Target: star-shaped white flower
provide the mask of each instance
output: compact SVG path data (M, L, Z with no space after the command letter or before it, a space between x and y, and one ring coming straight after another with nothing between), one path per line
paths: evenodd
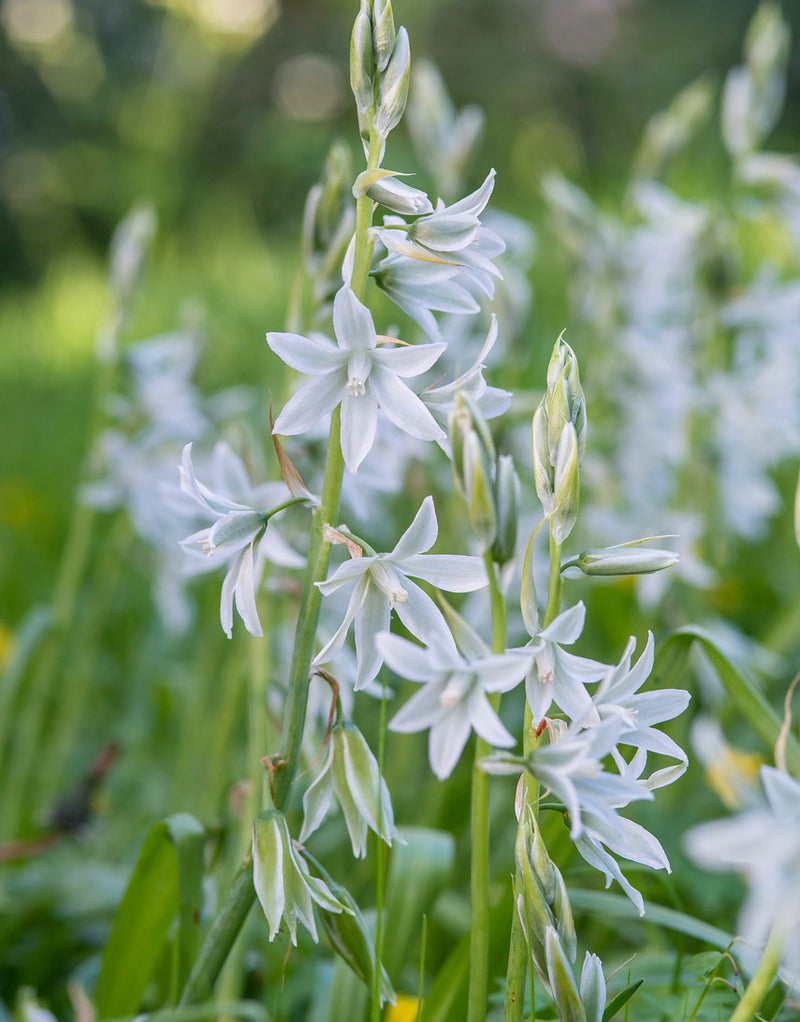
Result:
M342 564L329 579L317 585L326 596L349 583L355 583L344 619L334 635L313 661L314 665L326 664L343 645L351 624L355 620L355 636L358 665L355 689L362 689L376 677L383 660L375 641L377 633L388 630L392 608L410 633L424 641L434 636L447 637L449 633L443 615L431 598L408 577L419 578L449 592L471 592L488 584L483 559L474 556L426 554L439 534L432 496L427 496L423 502L413 521L391 552L355 558Z
M566 652L561 646L573 644L581 634L585 618L585 604L579 603L558 615L548 626L539 632L524 651L534 655L534 665L526 680L526 696L535 721L540 721L546 716L553 701L575 722L586 723L597 715L586 687L587 683L599 681L607 671L607 665Z
M431 368L446 347L443 343L380 347L371 313L357 298L349 286L345 285L335 295L333 307L333 325L337 344L320 335L308 337L292 333L267 333L267 341L274 352L290 366L313 377L290 398L275 422L274 433L290 435L302 434L341 403L341 443L343 456L348 469L354 473L374 442L378 406L398 428L419 439L442 440L444 434L420 399L401 379L417 376Z
M388 725L392 731L413 732L429 729L429 758L432 770L440 780L448 777L456 765L472 730L493 746L509 748L515 744L515 740L505 727L487 699L487 693L507 692L521 682L529 663L516 652L493 654L487 646L468 659L460 653L452 639L443 641L436 637L426 649L398 636L383 632L376 641L387 664L403 679L425 684L393 718Z

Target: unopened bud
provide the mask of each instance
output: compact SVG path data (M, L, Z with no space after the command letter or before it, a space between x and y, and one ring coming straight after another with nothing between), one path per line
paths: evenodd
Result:
M593 576L616 576L648 574L671 567L678 562L679 556L675 552L663 549L651 548L645 549L628 545L621 545L587 550L563 564L561 569L578 568L583 574Z
M496 484L495 488L496 496L497 533L492 550L492 557L497 564L502 565L513 559L516 547L519 498L519 481L511 456L505 455L498 458Z
M492 489L491 469L485 460L483 447L475 430L471 429L464 438L463 455L463 472L465 496L470 523L475 534L484 549L489 549L495 540L497 533L497 518Z
M551 927L547 932L545 940L545 953L547 968L547 983L556 1005L557 1017L563 1022L587 1022L581 998L571 965L555 929Z
M137 207L122 220L115 230L111 241L110 252L110 286L118 301L122 304L128 303L138 283L146 254L156 229L156 218L152 207L145 205Z
M410 47L407 32L402 26L397 33L394 47L387 67L381 79L380 90L380 100L373 124L374 129L380 138L385 138L401 120L405 110L410 82Z
M532 445L534 478L537 494L546 514L551 514L553 507L554 479L554 469L550 457L548 433L547 399L543 398L534 415L532 425Z
M372 938L365 920L357 904L349 892L341 885L332 883L329 888L332 894L349 912L331 912L323 909L321 916L325 931L333 947L355 973L366 985L371 992L374 988L376 970L380 969L379 989L381 1005L387 1002L395 1005L396 995L384 967L378 961Z
M571 422L575 428L578 445L579 458L582 458L585 448L586 416L584 395L580 383L578 364L574 351L563 339L563 333L556 342L547 370L549 434L551 457L554 460L560 438L561 429L566 422Z
M373 79L375 70L373 53L372 24L367 0L362 0L360 9L355 20L351 38L350 61L350 76L351 86L360 115L371 108L374 100Z
M552 533L555 542L560 546L571 532L577 518L580 488L580 480L577 439L574 426L570 422L562 430L555 469L552 521Z
M364 171L358 177L353 186L353 195L357 198L366 194L375 201L395 212L406 215L419 215L433 212L433 207L426 193L398 180L396 172L378 168Z
M374 56L379 74L384 72L390 60L395 45L396 35L391 0L373 0L373 19L374 23L373 34Z

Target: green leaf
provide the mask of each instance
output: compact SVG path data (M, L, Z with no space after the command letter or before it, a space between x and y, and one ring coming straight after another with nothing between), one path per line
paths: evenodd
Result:
M414 941L421 931L423 915L430 914L430 908L440 891L452 866L455 854L455 842L451 834L423 828L402 828L401 833L406 845L393 845L387 885L384 932L391 937L384 944L383 954L384 964L389 975L396 976L400 967L405 963Z
M188 975L199 930L203 868L204 831L201 825L189 814L178 814L156 824L150 830L141 849L125 893L116 913L109 938L103 953L96 995L97 1018L108 1019L132 1014L137 1011L147 984L166 943L169 928L177 912L179 916L177 939L177 970L180 983Z
M464 1018L466 1010L470 952L470 936L468 932L459 942L440 969L424 1000L422 1014L422 1022L448 1022L452 1020Z
M607 1005L603 1014L603 1022L609 1022L615 1015L631 998L644 983L644 979L640 979L615 996Z
M693 642L699 642L712 663L729 695L741 713L770 748L774 748L780 733L782 720L765 698L756 681L744 667L735 665L723 651L710 633L697 626L687 626L672 633L666 641L661 644L655 671L678 671L676 657L687 656ZM786 755L787 766L794 775L800 774L800 744L794 735L790 735L787 742Z
M691 973L699 978L708 976L716 970L724 956L715 950L711 952L703 952L687 959L684 963L684 967Z

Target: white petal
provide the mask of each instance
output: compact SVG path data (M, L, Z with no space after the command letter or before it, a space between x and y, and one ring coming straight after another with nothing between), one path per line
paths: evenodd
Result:
M491 655L484 660L474 664L475 670L479 673L482 690L490 692L507 692L518 684L525 677L533 659L523 650Z
M394 716L389 723L389 729L396 732L415 732L426 729L444 718L446 712L440 701L442 686L437 683L426 685L411 698Z
M489 703L485 695L481 691L476 691L469 696L468 707L472 727L480 737L493 746L509 748L515 745L515 740L503 724Z
M357 675L354 685L356 691L363 690L377 675L383 661L375 640L377 634L388 630L390 613L389 602L383 593L373 585L369 585L367 593L355 622L355 635L358 664Z
M471 592L484 587L488 584L485 564L481 558L467 555L440 555L423 553L409 556L397 561L397 565L405 574L422 579L441 589L451 592Z
M240 554L240 563L234 593L237 610L243 621L248 632L257 637L261 637L263 633L258 616L255 595L256 586L254 565L253 546L252 544Z
M377 338L373 320L371 313L358 299L349 286L345 285L336 293L333 306L333 324L338 344L344 349L371 349L375 347Z
M430 495L424 499L411 523L399 539L391 553L390 560L399 566L399 562L412 556L428 550L436 540L438 533L438 526L433 499Z
M540 634L543 639L565 645L570 645L578 639L583 629L586 611L585 606L582 601L557 616Z
M400 620L409 632L427 644L437 640L445 647L453 641L443 615L431 598L419 587L408 579L403 579L407 595L404 602L395 604L395 611Z
M431 661L430 651L426 647L420 646L405 639L387 632L383 632L376 637L376 644L381 655L390 668L402 678L416 682L424 682L430 680L436 674L436 667Z
M346 466L351 473L355 473L374 442L377 422L377 405L370 378L366 382L366 392L358 396L345 392L342 401L341 432L341 448Z
M415 394L395 375L376 364L370 379L381 407L389 419L399 428L410 435L419 439L430 440L444 439L446 435L433 418L419 397Z
M276 420L273 432L277 434L296 435L306 432L322 417L333 410L346 392L347 375L345 367L311 379L305 384L289 399Z
M446 718L432 726L429 733L429 758L433 772L441 780L449 776L456 765L471 733L471 727L466 707L456 706L447 714Z
M316 584L324 596L329 595L350 582L354 581L366 573L373 562L374 557L364 557L360 558L352 558L343 562L327 580Z
M329 662L343 646L350 626L366 595L368 584L368 579L366 575L362 575L355 587L351 596L343 621L329 641L317 655L312 662L312 666L317 666Z
M428 371L446 349L446 343L436 343L413 345L392 348L384 347L376 349L373 356L376 363L384 367L387 371L404 378L414 377Z
M294 333L271 332L266 334L269 347L291 368L310 375L321 375L343 365L343 353L335 344L321 337L310 338Z

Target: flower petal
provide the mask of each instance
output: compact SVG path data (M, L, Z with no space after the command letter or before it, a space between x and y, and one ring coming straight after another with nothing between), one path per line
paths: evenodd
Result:
M465 555L442 555L421 553L409 556L397 561L397 565L405 574L422 579L441 589L451 592L471 592L484 587L488 584L485 564L480 557Z
M413 437L426 440L444 439L446 435L433 418L419 397L410 390L396 375L376 364L370 378L380 405L387 416L396 426Z
M342 365L344 356L341 349L332 342L319 336L313 338L293 333L268 332L266 336L270 348L290 367L304 373L315 376L324 374Z
M377 676L383 660L375 641L377 633L388 631L390 614L389 600L375 585L369 585L359 613L355 620L355 636L358 665L354 689L358 691L366 687Z
M346 466L351 473L355 473L374 442L377 423L377 403L369 377L366 382L366 393L355 396L346 391L343 395L341 421L341 448Z
M305 384L289 399L276 420L273 430L274 434L293 435L302 434L312 427L320 418L332 411L346 393L347 369L343 367L312 379Z
M430 369L446 349L447 345L442 342L438 342L391 348L385 347L376 349L373 356L375 362L396 375L405 378L414 377Z
M359 349L375 349L377 338L372 315L367 307L361 303L348 285L344 285L335 295L333 307L333 325L337 340L341 348L348 350Z
M400 561L428 550L436 540L438 533L438 526L433 499L430 495L424 499L411 523L399 539L391 553L390 559L396 566L400 566Z

